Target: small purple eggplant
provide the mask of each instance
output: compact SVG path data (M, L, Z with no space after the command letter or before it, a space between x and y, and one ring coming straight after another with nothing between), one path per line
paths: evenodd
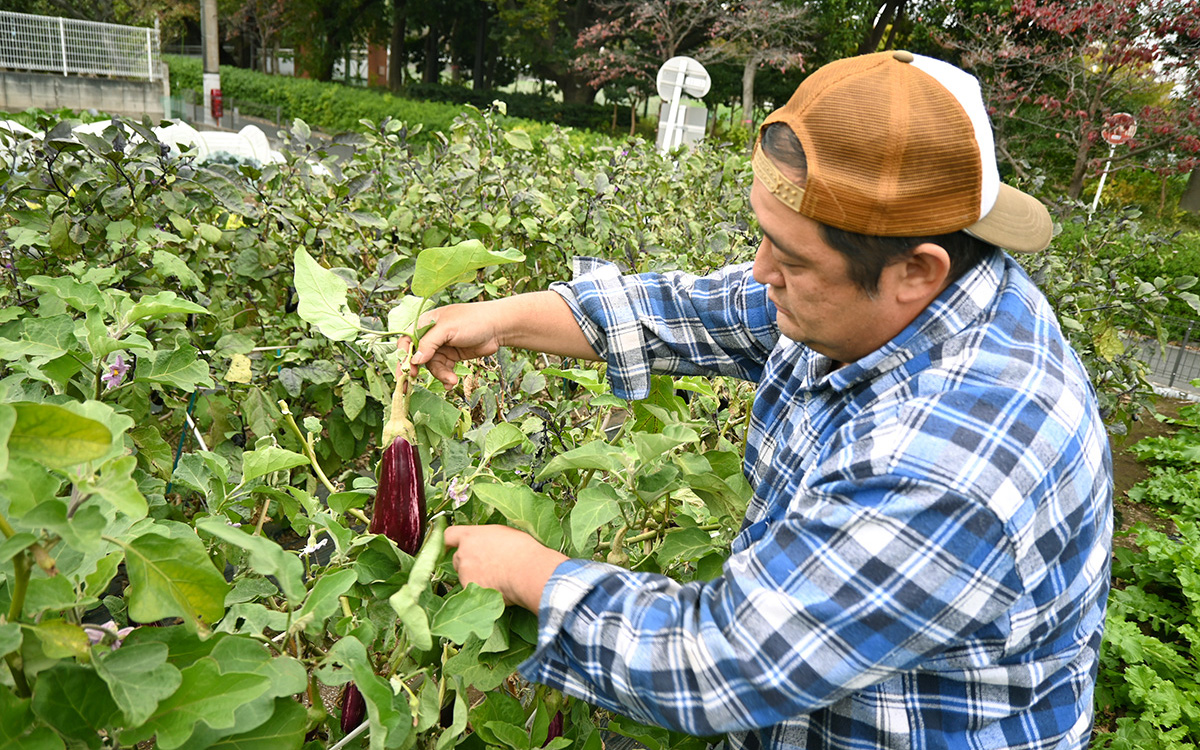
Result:
M341 729L344 734L348 734L366 719L366 706L365 701L361 693L353 682L347 684L343 692L342 701Z

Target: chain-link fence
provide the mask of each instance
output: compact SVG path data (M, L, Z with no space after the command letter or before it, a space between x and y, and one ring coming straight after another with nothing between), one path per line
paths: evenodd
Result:
M0 11L0 68L19 70L147 79L153 81L161 78L158 26L147 28Z

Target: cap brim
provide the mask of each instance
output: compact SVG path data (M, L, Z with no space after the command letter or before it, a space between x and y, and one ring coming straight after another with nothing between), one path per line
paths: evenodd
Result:
M1053 223L1046 206L1037 199L1001 182L997 199L991 211L976 223L963 230L984 241L1010 251L1022 253L1038 252L1048 247L1053 235Z

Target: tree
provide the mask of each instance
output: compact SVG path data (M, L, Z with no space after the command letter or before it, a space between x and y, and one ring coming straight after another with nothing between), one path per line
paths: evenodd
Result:
M1200 77L1194 72L1200 64L1200 6L1196 0L1148 0L1134 5L1120 0L1068 0L1051 3L1017 0L1009 16L975 18L976 39L958 42L966 63L982 74L988 99L994 110L998 150L1019 174L1024 171L1022 154L1054 152L1068 165L1067 196L1077 199L1082 195L1085 178L1108 152L1101 139L1101 132L1121 110L1135 114L1139 126L1136 139L1115 155L1114 169L1149 168L1161 174L1188 172L1200 164Z
M497 31L504 53L524 62L525 68L538 77L554 81L562 92L564 103L592 103L599 88L588 81L589 76L573 64L576 56L575 42L580 31L592 25L600 15L593 0L498 0L497 5L499 27Z
M717 19L712 29L713 39L701 59L724 59L739 60L743 63L741 99L744 125L752 130L755 101L754 89L756 75L761 65L773 65L785 72L790 67L804 67L804 52L811 49L812 45L806 41L813 28L813 22L807 6L787 5L776 0L745 0L729 8Z
M658 70L668 59L692 50L706 43L718 15L722 10L718 0L609 0L599 6L605 14L603 18L580 32L576 42L579 55L575 62L576 69L587 73L589 85L599 88L624 80L647 93L651 92Z
M385 0L301 0L288 3L290 33L297 48L297 64L316 80L331 81L336 61L343 58L354 45L378 34L380 29L385 27L386 9Z

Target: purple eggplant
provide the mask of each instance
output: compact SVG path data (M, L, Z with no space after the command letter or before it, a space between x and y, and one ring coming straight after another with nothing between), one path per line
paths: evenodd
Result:
M354 683L350 681L343 690L342 703L341 728L343 734L347 734L363 722L366 716L366 706L364 698Z
M403 437L396 437L384 451L380 466L380 475L369 532L388 536L402 551L414 556L420 548L425 536L427 523L423 476L419 454L411 442Z
M549 722L547 737L543 744L543 748L547 745L554 739L562 735L564 727L564 718L562 712L558 710Z

